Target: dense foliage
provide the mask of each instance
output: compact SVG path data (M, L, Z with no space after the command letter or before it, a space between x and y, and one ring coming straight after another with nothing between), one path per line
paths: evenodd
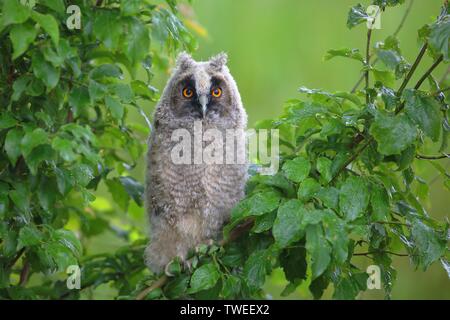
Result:
M187 298L264 298L263 286L266 276L280 266L289 282L282 295L289 294L306 281L314 298L320 298L326 288L333 284L336 299L353 299L366 288L368 275L357 259L364 256L380 267L383 286L388 298L396 277L391 255L407 255L417 268L425 269L438 260L450 274L448 259L448 222L436 222L421 205L428 199L428 184L415 172L419 162L429 161L443 177L444 187L450 188L449 175L436 159L446 158L449 126L448 115L447 80L437 81L431 74L436 66L449 61L450 16L446 5L436 20L418 31L421 49L415 61L410 63L403 57L395 34L376 44L370 42L372 30L368 29L366 53L354 49L329 50L324 59L343 57L360 61L365 85L350 92L329 92L302 87L298 90L308 98L288 100L280 118L259 122L256 128L275 128L279 130L281 150L279 172L272 176L261 175L253 168L245 199L233 210L230 224L224 228L224 241L210 246L201 246L190 253L190 268L186 269L177 259L170 264L168 275L152 275L143 267L142 254L146 240L133 236L135 229L118 230L109 222L117 216L132 220L132 214L124 216L132 201L142 207L142 185L128 174L142 157L147 129L127 121L127 113L140 111L141 100L157 100L157 91L150 86L153 66L167 67L164 53L171 55L181 48L192 50L195 45L194 39L178 18L175 1L167 1L167 6L154 6L142 1L78 1L82 16L82 30L68 30L64 23L67 18L64 1L39 0L32 10L15 0L3 0L0 14L0 143L0 298L79 298L80 290L67 290L64 272L69 265L78 264L82 267L81 286L85 290L107 282L115 286L123 299ZM131 244L113 254L89 254L83 239L111 230ZM122 212L105 214L92 205L96 188L104 182ZM354 28L370 19L362 5L356 5L349 11L347 27ZM412 76L425 53L435 61L417 83L410 84ZM384 10L404 2L396 0L376 2ZM141 68L147 71L146 80L138 79L136 71ZM68 228L69 219L78 219L79 228ZM39 276L33 284L27 283L31 273ZM401 84L399 88L393 88L397 79ZM425 155L431 149L435 154Z
M157 101L158 91L150 85L154 67L165 71L169 62L167 57L182 49L191 50L196 46L195 40L180 20L173 0L158 6L140 1L77 1L47 0L31 1L5 0L0 2L0 195L0 298L54 298L79 295L79 290L67 291L65 269L74 263L82 266L81 287L93 286L113 280L121 293L134 289L134 278L145 269L142 257L143 241L114 254L88 255L82 242L109 229L132 244L133 224L125 230L115 228L111 221L118 218L131 220L130 215L125 215L131 200L142 206L142 185L128 174L142 158L149 128L126 120L129 113L142 113L141 106L146 100ZM100 212L91 203L95 198L94 193L100 183L105 184L120 208L120 212ZM77 5L80 13L80 29L67 27L74 23L76 11L67 10L70 5ZM37 275L35 285L25 286L31 274ZM77 221L76 227L69 228L68 221Z

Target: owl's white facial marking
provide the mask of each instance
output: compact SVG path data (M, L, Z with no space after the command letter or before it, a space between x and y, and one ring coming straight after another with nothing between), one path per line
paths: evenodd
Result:
M199 97L203 95L208 95L210 90L211 84L211 77L209 73L205 70L205 65L203 65L195 71L194 76L196 86L196 90L197 94Z

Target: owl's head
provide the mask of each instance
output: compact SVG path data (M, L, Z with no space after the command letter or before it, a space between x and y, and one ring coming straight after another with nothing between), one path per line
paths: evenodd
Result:
M188 54L184 52L178 56L176 66L172 74L164 91L158 108L164 109L165 113L169 112L172 119L197 120L202 120L213 122L225 119L239 121L246 121L245 112L242 107L241 99L235 82L226 65L227 61L227 56L224 52L219 54L206 61L196 61Z

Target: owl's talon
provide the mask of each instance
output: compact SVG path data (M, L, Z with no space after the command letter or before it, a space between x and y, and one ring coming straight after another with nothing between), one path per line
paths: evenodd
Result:
M192 270L192 262L189 260L185 260L184 263L184 268L189 271L189 274Z
M173 274L169 271L170 266L172 262L171 260L169 263L167 263L164 269L164 273L169 277L173 277L175 275Z

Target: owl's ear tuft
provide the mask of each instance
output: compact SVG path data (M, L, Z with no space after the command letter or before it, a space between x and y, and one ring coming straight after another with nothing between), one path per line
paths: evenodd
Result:
M177 67L181 70L185 70L191 66L194 61L191 56L187 52L183 51L178 56L176 62Z
M214 67L218 69L220 69L225 65L226 65L228 58L227 54L224 52L222 52L217 55L211 58L210 60L210 64Z

